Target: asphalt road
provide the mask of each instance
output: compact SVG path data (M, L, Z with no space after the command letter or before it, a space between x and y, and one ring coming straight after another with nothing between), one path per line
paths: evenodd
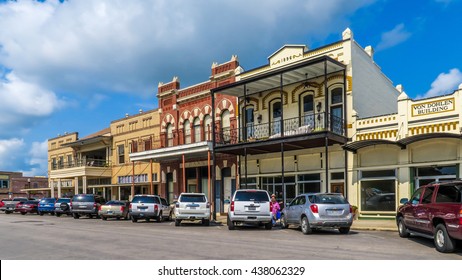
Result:
M303 235L299 229L291 228L283 230L278 228L269 231L262 228L245 227L230 232L225 225L213 225L206 227L191 222L176 228L173 222L138 222L110 220L106 221L84 218L75 221L72 217L38 216L34 214L25 215L0 213L0 260L90 260L97 259L110 260L129 259L152 260L197 259L277 259L324 260L328 259L345 260L394 260L409 259L416 260L427 259L462 260L462 250L460 243L456 254L440 254L434 248L432 240L416 237L408 239L400 238L396 232L362 231L352 231L347 235L342 235L335 231L320 231L308 236Z

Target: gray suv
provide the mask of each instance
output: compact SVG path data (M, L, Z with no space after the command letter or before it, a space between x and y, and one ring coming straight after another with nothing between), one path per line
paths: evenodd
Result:
M166 219L171 219L172 211L170 205L162 198L157 195L135 195L130 204L129 208L129 212L132 222L136 222L140 219L145 219L146 221L150 221L150 219L154 219L158 222L161 222Z
M333 228L338 230L343 234L347 234L350 230L353 220L352 208L346 199L339 193L308 193L306 194L302 194L293 199L291 203L283 209L281 216L281 224L282 228L286 228L290 225L300 226L303 234L310 234L313 229Z
M260 225L264 225L267 230L272 230L272 217L270 201L270 196L266 190L250 189L242 189L236 191L231 202L228 214L227 223L229 230L234 230L236 225L240 223Z
M90 218L95 217L99 218L98 214L98 210L100 206L106 203L105 199L99 195L89 194L76 194L72 199L70 205L71 212L74 218L74 219L78 219L82 216L87 216Z

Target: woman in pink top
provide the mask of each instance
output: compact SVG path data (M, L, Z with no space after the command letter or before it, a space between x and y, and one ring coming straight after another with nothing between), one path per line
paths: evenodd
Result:
M272 194L271 197L272 212L273 220L272 218L273 227L276 223L277 217L277 214L280 210L280 206L278 202L277 203L275 194Z

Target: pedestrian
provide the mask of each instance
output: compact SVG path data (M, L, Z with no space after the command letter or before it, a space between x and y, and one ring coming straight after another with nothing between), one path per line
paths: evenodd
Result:
M274 194L271 195L272 214L272 221L273 227L276 223L276 221L280 218L277 216L280 216L280 206L276 199L276 195Z

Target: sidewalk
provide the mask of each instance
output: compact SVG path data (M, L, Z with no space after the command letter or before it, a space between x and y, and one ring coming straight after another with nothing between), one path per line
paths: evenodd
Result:
M383 219L357 219L359 220L354 220L351 229L354 230L366 230L387 231L397 231L397 226L395 220ZM224 225L226 225L226 216L217 216L217 218L216 223L220 223Z

